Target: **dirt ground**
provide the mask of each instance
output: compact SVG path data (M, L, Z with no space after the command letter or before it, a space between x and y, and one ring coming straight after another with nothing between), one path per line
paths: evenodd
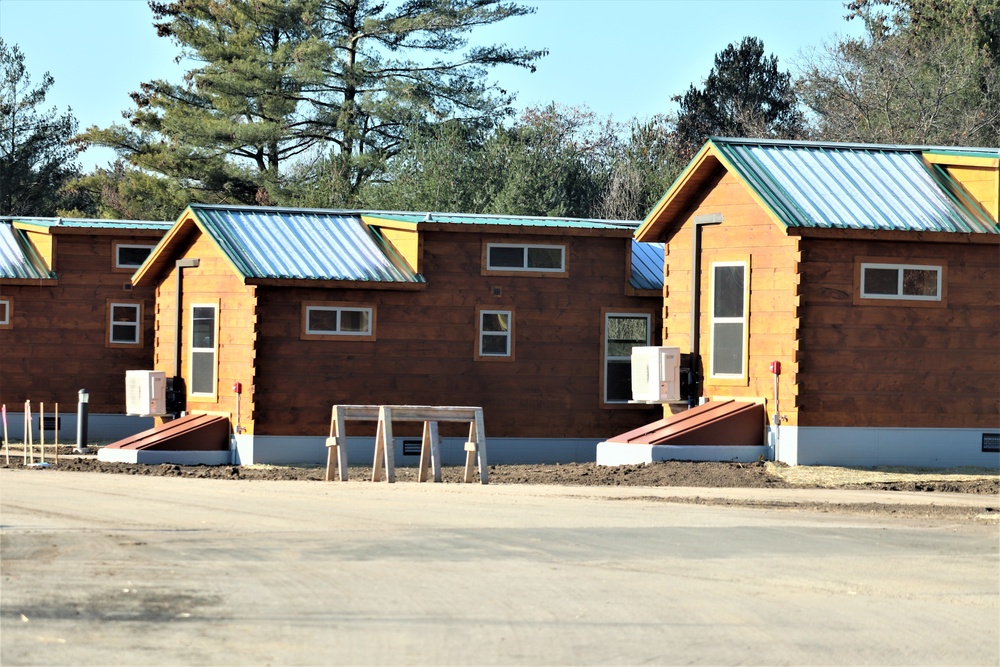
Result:
M1000 471L974 468L930 469L908 468L886 468L866 469L802 466L791 467L770 462L746 463L667 461L611 467L590 463L507 465L489 466L490 484L554 484L572 486L627 486L745 488L832 488L984 494L1000 494ZM56 465L50 453L46 461L53 469L82 472L223 479L323 481L326 470L319 466L278 466L260 465L238 466L185 466L173 464L150 465L102 462L93 457L83 457L63 454ZM461 483L463 475L463 467L446 465L442 471L444 483ZM372 467L350 467L349 474L352 481L370 481ZM396 466L396 482L416 481L416 468ZM0 467L23 467L23 457L12 450L9 465L0 461Z
M609 467L588 463L541 465L494 465L489 468L489 484L545 484L571 486L683 487L742 488L828 488L923 492L928 494L927 504L908 507L882 503L833 507L828 503L817 503L814 509L869 513L888 513L899 516L975 517L982 518L982 512L965 508L943 507L934 503L933 493L992 494L999 502L987 514L1000 517L1000 470L969 468L934 469L900 468L861 469L786 465L769 462L748 463L668 461L646 464ZM325 469L319 466L184 466L173 464L150 465L101 462L94 457L62 456L56 465L49 454L44 471L73 471L99 473L222 479L324 481ZM781 503L694 498L682 501L703 504L735 504L781 508ZM372 468L360 466L349 469L350 483L371 483ZM444 483L462 483L464 469L457 466L445 466L442 471ZM396 483L416 482L416 468L396 466ZM23 467L23 457L12 452L9 465L0 458L0 467ZM799 502L795 508L809 509Z

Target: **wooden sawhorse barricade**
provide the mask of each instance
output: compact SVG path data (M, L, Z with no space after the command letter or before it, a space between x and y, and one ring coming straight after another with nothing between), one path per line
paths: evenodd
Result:
M395 482L392 421L423 422L423 427L418 482L427 482L429 463L435 482L442 482L438 422L469 422L469 439L465 444L466 457L464 479L466 483L472 482L474 466L478 464L480 483L489 483L482 407L409 406L403 405L335 405L332 410L330 434L326 441L328 452L326 481L334 481L338 476L341 481L348 481L346 421L377 421L376 437L372 481L381 481L383 464L387 482Z

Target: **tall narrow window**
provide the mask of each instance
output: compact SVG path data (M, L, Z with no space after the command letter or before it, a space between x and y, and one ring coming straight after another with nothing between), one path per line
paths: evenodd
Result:
M479 331L477 352L477 358L511 358L513 353L513 343L512 336L513 318L512 311L506 310L479 310Z
M0 329L11 327L11 311L12 309L11 300L7 298L0 298Z
M747 307L747 262L721 262L712 264L711 378L742 378L746 375Z
M109 303L109 343L113 345L136 345L140 344L141 322L141 305L136 303Z
M192 309L190 358L190 392L192 396L214 396L216 392L217 322L218 306L213 304L195 304Z
M650 345L650 318L649 314L605 313L605 338L604 356L605 362L604 385L604 403L626 403L632 398L631 367L632 348Z

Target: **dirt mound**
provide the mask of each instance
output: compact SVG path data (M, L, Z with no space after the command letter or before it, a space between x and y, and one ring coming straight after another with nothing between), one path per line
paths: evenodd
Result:
M943 470L860 470L840 468L789 467L768 462L750 463L669 461L645 464L610 467L587 463L543 465L494 465L489 468L490 484L551 484L573 486L692 487L737 488L848 488L876 490L1000 494L1000 475L995 471L975 471L960 473ZM320 466L211 466L151 465L104 462L91 457L63 457L46 469L120 474L225 479L323 481L326 471ZM463 477L463 467L446 466L442 470L444 483L460 483ZM361 482L371 479L372 468L359 466L349 469L350 480ZM396 479L400 482L416 481L417 470L410 467L396 467ZM8 467L22 467L21 460L12 460Z

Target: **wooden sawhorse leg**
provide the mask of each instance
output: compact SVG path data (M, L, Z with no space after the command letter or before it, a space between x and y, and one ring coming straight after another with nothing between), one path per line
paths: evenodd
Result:
M485 434L482 410L475 410L475 418L470 424L469 440L465 444L466 458L464 480L467 484L473 481L473 467L477 457L480 476L480 481L483 485L488 483L488 472L485 442Z
M392 484L395 480L394 471L394 448L392 430L392 421L391 408L387 406L380 406L379 412L372 477L373 482L381 481L383 461L385 466L386 481Z
M348 465L347 452L346 429L343 408L335 405L332 410L330 434L326 441L328 451L325 481L333 481L337 478L334 473L334 467L339 473L339 480L348 481Z
M427 481L428 475L428 462L432 469L434 482L442 482L440 450L440 441L437 421L425 421L423 430L418 481L423 482Z

